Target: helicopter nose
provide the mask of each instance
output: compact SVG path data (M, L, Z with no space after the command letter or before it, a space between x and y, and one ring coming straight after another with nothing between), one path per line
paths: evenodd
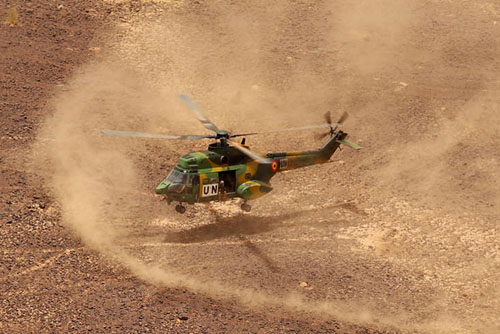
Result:
M166 190L166 193L173 194L179 194L183 193L185 189L185 185L180 183L171 183Z
M155 192L157 194L166 194L169 184L164 182L162 182L156 187Z

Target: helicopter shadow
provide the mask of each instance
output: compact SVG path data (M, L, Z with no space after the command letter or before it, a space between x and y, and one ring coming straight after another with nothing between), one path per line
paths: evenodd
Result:
M201 226L186 230L171 232L167 232L163 239L163 242L170 243L181 243L186 244L204 242L235 236L241 237L247 235L252 235L269 232L280 228L287 227L287 228L299 226L325 226L333 222L306 222L286 223L291 219L306 216L319 210L315 208L308 209L296 210L280 214L269 216L254 216L242 213L236 215L231 217L224 217L214 211L215 219L215 223ZM365 214L351 203L341 203L320 208L322 209L343 208L358 214ZM345 221L336 221L338 223Z
M252 255L259 259L266 268L274 273L278 273L282 270L271 257L266 254L263 250L245 236L268 232L283 227L293 227L305 225L312 226L331 224L330 222L303 223L305 222L287 223L287 220L308 215L317 211L318 209L309 209L297 210L273 216L252 216L241 213L232 217L223 217L214 210L215 219L215 223L177 232L170 232L165 235L163 242L190 244L209 241L229 237L236 236ZM324 207L322 209L342 208L360 215L366 215L366 213L356 207L353 203L348 202L346 203L336 204ZM337 224L346 221L336 221Z
M256 245L243 235L239 235L239 240L243 242L242 243L248 250L248 251L261 261L264 265L268 269L272 272L275 273L279 272L280 270L279 266L266 254L263 252L261 248Z

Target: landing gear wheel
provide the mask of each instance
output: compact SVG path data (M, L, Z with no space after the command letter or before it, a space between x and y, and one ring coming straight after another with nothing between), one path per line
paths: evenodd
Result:
M242 203L241 205L241 209L246 212L250 212L251 210L251 205L250 205L246 203Z
M182 214L185 213L186 209L185 207L180 204L177 204L175 208L177 212Z

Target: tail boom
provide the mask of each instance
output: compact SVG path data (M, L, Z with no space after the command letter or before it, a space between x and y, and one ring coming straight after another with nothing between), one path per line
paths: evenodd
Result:
M346 133L339 131L326 142L320 149L307 151L295 152L267 153L267 157L277 161L279 167L277 171L282 171L295 169L328 162L330 158L339 147L342 141L344 141L347 135Z

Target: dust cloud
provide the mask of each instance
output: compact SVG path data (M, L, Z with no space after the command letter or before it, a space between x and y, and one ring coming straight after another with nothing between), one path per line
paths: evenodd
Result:
M411 32L412 26L416 24L416 3L412 1L405 1L376 0L372 1L348 1L340 2L330 1L327 9L333 14L329 16L332 32L325 41L329 47L336 48L338 52L338 66L351 72L355 75L378 75L390 68L392 70L403 63L409 56L404 54L405 42Z
M77 234L85 244L124 266L139 278L151 284L172 287L182 287L218 298L233 298L250 307L277 306L300 312L312 312L322 316L332 316L339 320L369 325L399 327L406 327L407 316L388 318L374 314L373 310L354 302L308 301L295 294L269 295L254 289L237 287L185 274L173 267L167 268L145 261L131 254L118 241L129 233L122 223L145 216L146 209L137 208L138 192L147 192L140 181L140 174L132 156L139 154L143 146L134 142L103 138L99 133L99 128L132 126L134 120L140 120L141 124L147 124L136 113L140 107L152 103L142 99L150 96L148 89L136 84L136 75L101 59L99 63L85 66L78 72L52 104L54 114L46 122L39 136L44 139L37 146L35 161L40 174L47 178L51 189L62 207L63 222ZM129 208L140 211L133 212Z
M416 323L413 314L398 310L389 317L378 311L379 307L364 302L310 301L286 292L270 295L255 289L237 287L188 275L173 267L166 267L147 262L133 255L120 245L120 239L128 235L127 224L133 225L156 214L146 202L157 200L153 197L141 198L152 191L160 164L173 165L177 156L192 149L190 143L137 141L121 138L103 138L100 129L109 129L180 134L203 134L203 127L187 114L177 99L179 93L191 94L216 124L232 131L252 131L319 123L325 110L352 110L353 128L362 137L374 136L374 140L383 143L386 139L376 135L384 124L391 121L390 110L382 110L383 102L369 102L371 96L363 91L373 80L398 70L396 65L415 60L405 52L405 40L415 24L413 1L326 2L314 7L297 8L311 17L304 21L286 1L269 2L259 1L235 6L221 2L200 5L197 12L167 6L158 12L151 9L117 24L112 31L95 41L102 44L102 52L89 64L81 68L57 95L51 106L53 112L40 133L40 137L54 140L41 142L36 160L62 208L63 220L86 244L120 263L141 279L153 284L184 288L221 298L234 298L249 306L278 306L302 312L309 312L359 324L435 332L443 329L460 331L462 322L445 314L432 321ZM471 145L481 145L475 133L480 126L493 136L490 107L483 108L484 98L478 94L453 120L442 117L438 130L421 141L405 142L391 147L397 156L389 161L385 170L370 172L384 180L393 180L394 174L424 179L419 192L437 188L448 165L441 157L466 140ZM485 168L485 179L498 178L494 160L478 156L468 163ZM270 143L256 138L253 143L257 150L267 148ZM287 149L286 139L271 137L274 142ZM368 160L385 151L375 148ZM355 120L366 119L365 124L355 125ZM320 12L331 13L321 20ZM477 111L471 119L471 110Z
M388 166L377 173L386 184L404 181L402 185L408 187L419 196L424 196L438 205L451 211L457 209L457 201L461 199L461 194L467 196L458 204L461 208L489 213L498 213L500 185L500 174L498 166L500 156L495 148L500 142L497 131L500 121L497 111L499 104L498 98L487 93L481 93L470 99L452 119L440 114L436 124L436 129L430 131L420 138L407 143L394 145L392 153L393 157ZM447 113L443 109L440 113ZM472 192L474 199L470 196Z

